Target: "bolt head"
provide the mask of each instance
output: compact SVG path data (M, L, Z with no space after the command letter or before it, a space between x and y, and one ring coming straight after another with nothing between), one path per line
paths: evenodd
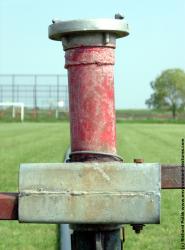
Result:
M144 163L144 159L142 159L136 158L138 159L134 159L134 163Z
M116 13L115 15L115 19L120 19L120 20L124 19L124 15L119 13Z
M62 21L56 18L55 18L53 19L52 20L53 25L54 23L58 23Z
M133 230L134 230L136 234L139 234L145 225L143 224L133 224L131 225Z

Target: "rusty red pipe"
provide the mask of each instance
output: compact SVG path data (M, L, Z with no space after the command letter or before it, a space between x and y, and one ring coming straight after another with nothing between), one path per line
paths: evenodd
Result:
M69 100L71 139L71 161L105 161L117 160L116 149L115 115L114 102L114 84L113 77L114 51L116 38L128 35L128 27L124 24L123 20L107 19L109 20L78 20L66 22L57 22L50 26L49 37L55 40L62 40L64 51L65 49L65 66L68 70ZM121 250L120 229L116 225L113 231L111 225L108 225L106 231L103 226L100 230L97 226L84 225L80 228L79 225L70 225L74 230L72 237L72 249L81 250L90 250L94 244L94 248L99 249L98 245L107 244L104 248L106 250L116 249ZM98 239L100 234L103 239ZM88 233L89 227L92 231Z
M71 138L71 161L82 161L81 157L74 157L79 154L88 156L85 160L89 160L91 154L95 161L100 154L99 160L104 162L104 154L111 158L117 157L116 152L116 139L115 116L114 91L114 71L116 39L128 35L128 25L122 19L89 19L87 20L57 21L53 21L53 24L49 26L49 37L54 40L62 41L63 46L65 53L65 67L68 71L69 99Z
M114 97L114 81L113 77L114 53L114 47L82 47L67 50L65 55L66 61L65 67L68 69L69 98L71 133L71 146L72 152L81 151L90 151L103 152L112 154L116 154L116 137L115 120Z

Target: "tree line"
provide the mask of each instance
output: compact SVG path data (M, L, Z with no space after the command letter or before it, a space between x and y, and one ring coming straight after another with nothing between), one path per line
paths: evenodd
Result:
M152 108L162 110L169 110L172 112L172 116L175 120L177 116L177 113L181 111L185 111L185 72L181 69L177 68L175 69L168 69L163 71L155 80L150 83L150 85L153 91L149 99L146 100L146 105L150 108Z

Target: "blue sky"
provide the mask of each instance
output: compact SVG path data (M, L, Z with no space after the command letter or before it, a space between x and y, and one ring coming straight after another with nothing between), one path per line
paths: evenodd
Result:
M68 20L82 18L112 18L116 12L123 13L130 27L130 35L125 38L117 40L115 75L115 86L116 108L145 108L145 101L150 95L152 91L149 84L163 70L170 68L180 68L185 69L185 0L107 0L100 1L96 0L90 1L80 0L76 1L48 0L0 0L0 74L7 73L43 73L68 74L64 68L64 54L61 43L52 41L48 39L48 26L53 18L58 18L62 20Z

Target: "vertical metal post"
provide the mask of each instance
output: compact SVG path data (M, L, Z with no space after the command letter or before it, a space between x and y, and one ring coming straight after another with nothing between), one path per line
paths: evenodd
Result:
M3 102L3 85L0 85L0 102Z
M16 112L15 108L16 108L13 104L12 109L12 118L14 119L16 116Z
M15 94L14 96L15 92L15 75L12 75L12 102L16 101L15 100Z
M52 101L51 103L52 95L52 86L51 85L47 86L50 88L48 88L49 96L49 110L51 113L52 105Z
M50 25L49 30L49 37L54 40L62 41L63 46L65 53L65 67L68 71L69 102L71 137L71 152L70 159L72 162L89 161L122 161L116 154L116 138L115 121L114 98L114 78L113 74L114 58L114 52L116 45L116 38L124 37L128 35L128 25L120 19L105 19L83 20L77 20L65 22L57 21ZM70 225L74 231L72 237L72 250L121 250L122 246L120 238L120 225L85 225Z
M37 107L37 75L34 75L34 79L33 94L33 102L34 108L36 111Z
M69 224L61 224L60 227L60 250L71 250L71 234L69 226ZM65 155L64 163L65 161L65 163L69 161L69 157L71 152L71 148L69 147Z
M24 103L22 103L21 106L21 122L25 121L24 120Z
M57 100L56 113L56 119L58 119L59 111L59 83L60 79L58 74L57 76L57 91L56 96L57 94Z
M12 75L12 103L14 103L15 99L15 75ZM15 116L15 108L16 107L12 106L12 117L14 120Z
M17 85L17 90L16 88L17 92L17 96L16 97L18 103L19 101L19 85Z
M33 92L33 108L32 115L35 120L37 117L37 75L34 75L34 79Z

